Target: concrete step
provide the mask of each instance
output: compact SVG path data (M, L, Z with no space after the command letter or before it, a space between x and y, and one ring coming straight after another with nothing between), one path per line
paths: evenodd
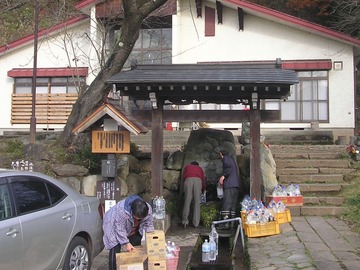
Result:
M313 174L309 175L279 175L278 178L278 182L283 185L287 185L291 183L299 183L297 184L304 183L340 183L344 181L344 175L342 174L316 174L312 175Z
M323 160L323 159L294 159L290 160L276 160L276 164L277 168L281 169L284 168L350 168L350 161L347 159L338 159L334 160L328 159Z

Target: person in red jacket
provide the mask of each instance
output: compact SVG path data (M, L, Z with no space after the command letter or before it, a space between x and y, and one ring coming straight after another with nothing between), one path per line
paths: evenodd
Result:
M184 203L182 215L182 225L184 228L189 225L189 216L191 203L193 203L193 213L192 222L194 227L198 227L200 222L200 201L201 195L206 189L205 174L203 170L196 161L192 161L190 164L186 165L183 169L182 176L184 195Z

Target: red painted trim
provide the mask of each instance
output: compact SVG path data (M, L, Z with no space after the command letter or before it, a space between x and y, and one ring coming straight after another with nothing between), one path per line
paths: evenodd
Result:
M331 70L332 68L332 64L331 60L286 60L282 61L282 69L299 70Z
M87 18L87 16L83 15L71 19L65 22L56 25L50 28L39 31L38 36L39 38L43 36L47 35L52 32L68 27L82 21L83 20ZM28 42L33 42L34 40L34 34L32 34L22 38L0 47L0 53L6 52L8 50L13 49L17 47L27 43Z
M99 3L105 1L103 0L86 0L84 1L83 1L76 5L75 6L76 9L81 10L81 9L86 7L88 6L92 6Z
M77 76L86 77L88 74L88 68L86 67L83 67L79 68L38 68L37 71L37 77L66 77ZM9 71L8 72L8 77L32 77L33 75L33 69L31 68L15 68Z
M308 21L300 19L296 17L262 6L242 0L222 0L224 1L246 9L249 9L256 12L261 13L268 16L276 18L290 25L296 25L301 27L306 28L318 33L350 43L360 48L360 40L347 35L330 29L317 24L312 23Z

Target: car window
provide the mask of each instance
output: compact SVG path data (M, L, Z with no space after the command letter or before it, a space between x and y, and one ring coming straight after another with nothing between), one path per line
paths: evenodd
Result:
M9 218L13 216L12 209L10 204L10 200L9 191L7 184L3 183L5 184L0 184L0 220L3 220Z
M12 187L15 199L19 214L23 214L37 210L43 209L50 206L50 198L44 181L34 178L23 176L15 176L17 177L12 177L10 182Z
M50 200L52 205L59 203L62 199L66 197L66 193L64 193L61 189L54 185L50 183L47 183L48 190L50 195Z

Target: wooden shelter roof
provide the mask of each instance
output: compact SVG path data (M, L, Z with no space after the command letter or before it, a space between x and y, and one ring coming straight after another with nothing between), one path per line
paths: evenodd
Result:
M159 65L134 65L130 71L123 71L111 77L107 82L116 85L117 90L120 90L121 95L134 97L139 100L148 100L150 93L155 93L156 98L177 105L181 105L204 102L206 103L229 104L244 103L243 100L250 100L253 93L258 93L258 99L287 99L290 92L290 86L299 82L295 71L281 69L281 64L279 65L274 62L270 64L185 64Z

